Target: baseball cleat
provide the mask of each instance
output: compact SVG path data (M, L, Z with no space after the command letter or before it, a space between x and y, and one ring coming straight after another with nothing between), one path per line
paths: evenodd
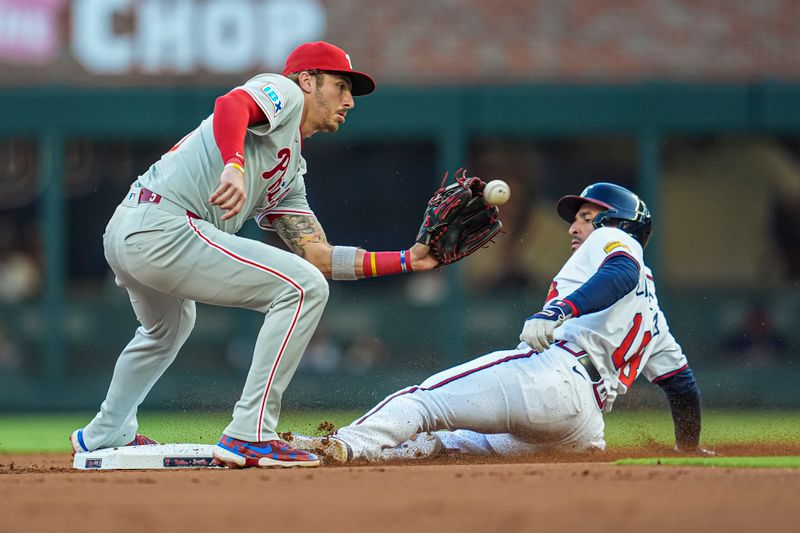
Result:
M352 450L348 444L339 438L328 436L319 437L309 436L293 433L286 433L281 436L293 446L299 449L309 451L322 456L326 463L343 464L352 460L353 454Z
M262 467L317 467L321 463L316 455L303 450L294 449L281 440L277 440L254 442L243 441L223 434L219 441L213 449L214 464L219 464L232 468Z
M72 453L73 457L77 453L92 451L95 450L89 450L83 439L83 429L78 429L71 434L69 438L72 449ZM148 437L137 433L132 441L124 445L125 446L158 445L158 442ZM110 446L105 448L112 448Z

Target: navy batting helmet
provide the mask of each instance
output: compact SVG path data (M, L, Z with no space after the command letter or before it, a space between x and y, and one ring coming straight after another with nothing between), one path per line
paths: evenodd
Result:
M586 187L579 196L571 195L562 197L556 204L558 215L571 224L581 205L585 202L590 202L606 209L596 215L592 225L596 228L607 225L614 226L631 235L645 248L651 234L651 215L645 203L637 195L625 188L615 184L603 182L599 182Z

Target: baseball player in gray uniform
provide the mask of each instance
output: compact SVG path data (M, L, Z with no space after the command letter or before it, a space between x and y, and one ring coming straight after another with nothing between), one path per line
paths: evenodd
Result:
M444 450L483 455L508 455L553 450L579 452L605 449L603 413L609 411L617 396L626 392L640 375L660 386L667 395L673 415L677 450L704 455L713 453L699 446L701 424L700 393L685 355L671 333L657 301L652 273L643 260L643 250L650 236L651 218L645 203L629 190L611 183L596 183L586 188L579 196L565 196L557 205L558 214L568 222L573 254L552 282L544 307L525 321L517 348L495 351L437 374L416 385L402 389L386 398L360 418L329 437L285 436L292 445L319 453L337 463L361 458L370 461L428 456Z
M283 74L261 74L217 99L213 113L138 178L109 222L103 237L105 253L119 286L126 289L141 327L118 358L106 398L92 422L69 436L74 452L155 442L137 433L137 408L174 358L194 327L196 302L258 310L265 315L240 401L234 407L232 420L213 451L216 461L232 467L317 466L320 461L314 454L294 449L277 439L276 430L283 394L318 323L329 295L326 279L347 280L431 269L439 264L426 246L416 243L409 249L392 252L369 252L355 247L331 245L307 201L304 179L306 164L301 154L303 140L320 131L336 132L355 105L353 97L371 93L376 85L369 75L353 70L348 54L327 42L302 43L288 56ZM251 216L265 229L275 230L294 254L235 234Z

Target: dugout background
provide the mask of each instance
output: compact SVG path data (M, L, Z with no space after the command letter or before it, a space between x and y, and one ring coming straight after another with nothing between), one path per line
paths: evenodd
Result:
M501 210L508 234L460 265L424 275L334 284L323 321L288 392L286 406L367 406L397 387L419 381L432 372L491 350L514 346L524 318L540 307L550 279L568 256L567 227L554 214L554 200L599 179L615 181L639 191L654 213L655 235L646 252L671 329L689 357L709 407L799 407L800 395L795 383L800 309L800 85L797 81L800 13L796 2L775 1L756 8L745 2L596 2L588 14L579 1L506 2L513 18L475 1L464 3L496 29L465 45L460 35L473 24L448 2L412 6L433 17L453 15L449 28L432 36L415 28L416 48L396 37L409 23L390 3L374 2L368 15L363 2L298 2L322 16L322 26L305 38L324 38L349 49L357 67L377 75L379 91L361 99L346 126L335 136L319 134L306 142L309 199L332 242L393 250L412 243L425 202L445 171L465 165L478 176L504 178L512 184L512 201ZM76 59L74 46L54 55L47 68L9 55L7 24L0 29L0 137L0 409L94 409L103 397L117 355L137 326L125 294L114 286L102 254L101 235L106 221L134 178L212 111L214 98L248 77L252 69L216 74L207 65L182 73L167 61L160 72L96 73ZM199 306L196 328L177 360L144 403L151 409L228 408L239 395L261 317L244 311ZM650 407L664 402L656 388L639 381L621 404ZM343 34L339 23L346 17L367 22L381 16L387 34ZM60 2L61 23L74 29L75 10L91 2ZM128 18L144 17L134 1L117 3ZM280 245L272 236L248 225L242 233ZM248 5L276 8L282 2L252 1ZM562 32L548 30L544 21L560 21ZM639 8L640 4L658 5L655 15ZM174 2L150 2L167 10Z

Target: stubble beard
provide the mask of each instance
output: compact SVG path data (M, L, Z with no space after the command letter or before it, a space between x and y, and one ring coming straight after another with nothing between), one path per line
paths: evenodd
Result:
M320 124L319 130L330 133L338 132L339 124L336 120L329 103L326 101L318 87L317 87L314 94L315 100L318 110L322 113L323 117Z

